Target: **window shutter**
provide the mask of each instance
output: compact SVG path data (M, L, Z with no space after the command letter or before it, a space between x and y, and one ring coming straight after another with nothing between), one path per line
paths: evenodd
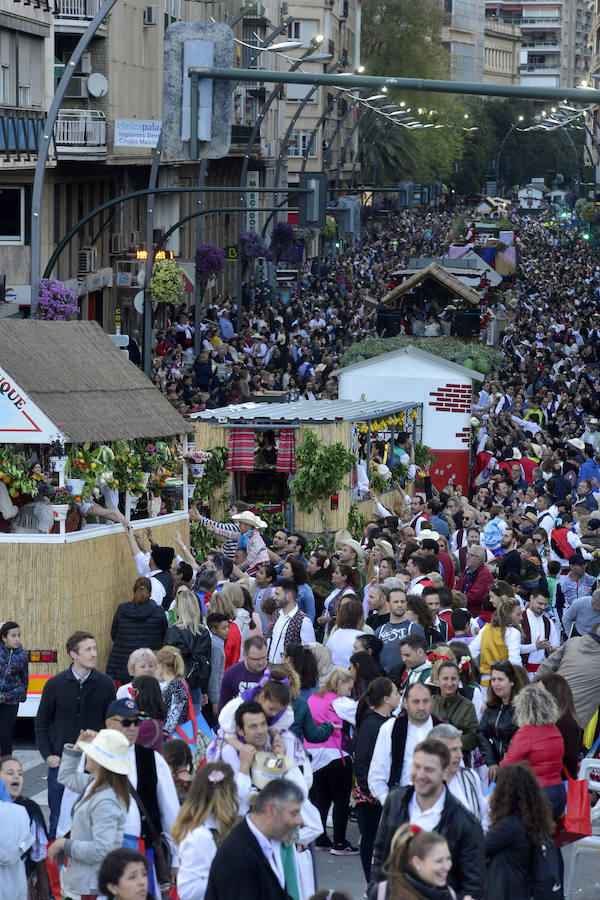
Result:
M8 70L7 75L3 82L4 103L8 105L16 105L17 100L16 95L15 37L14 33L7 30L0 30L0 67Z
M31 97L31 105L38 108L42 107L42 77L43 55L43 39L35 38L31 38L30 55L30 75Z

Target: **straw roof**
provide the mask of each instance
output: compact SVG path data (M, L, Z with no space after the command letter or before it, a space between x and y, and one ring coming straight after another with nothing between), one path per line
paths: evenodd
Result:
M433 278L437 282L448 290L453 296L458 297L474 305L479 305L481 301L478 293L470 287L466 286L456 277L450 273L443 267L433 262L425 268L419 271L394 288L380 300L381 304L386 305L399 299L406 293L429 278Z
M146 377L107 336L96 322L80 321L62 322L6 319L0 321L0 365L37 406L52 420L66 437L74 442L103 442L111 440L162 437L192 431L193 427L179 414Z

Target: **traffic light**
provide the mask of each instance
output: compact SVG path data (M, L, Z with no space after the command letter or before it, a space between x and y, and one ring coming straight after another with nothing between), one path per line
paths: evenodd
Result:
M299 213L298 224L300 228L313 227L321 229L325 227L326 219L327 190L328 186L326 173L301 173L299 188L308 189L311 193L301 193L299 199Z
M589 233L585 232L582 234L582 238L584 241L588 241L590 238L590 237Z

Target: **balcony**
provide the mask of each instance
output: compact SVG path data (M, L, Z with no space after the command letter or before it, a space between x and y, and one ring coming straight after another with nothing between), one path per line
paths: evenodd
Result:
M60 109L54 132L54 138L57 156L58 160L105 160L107 152L106 141L106 120L103 112L92 110L72 110Z
M21 165L35 165L39 144L43 130L45 115L44 111L27 108L0 106L0 161L5 164L14 163Z
M54 22L56 31L62 33L80 34L85 30L102 5L102 0L56 0ZM106 36L106 25L103 23L96 32L96 36Z
M527 17L523 16L521 20L521 25L524 30L528 30L533 28L550 26L557 27L561 25L561 16L547 17Z
M530 73L551 74L559 74L560 68L560 63L530 63L528 64L521 64L520 69L520 73Z

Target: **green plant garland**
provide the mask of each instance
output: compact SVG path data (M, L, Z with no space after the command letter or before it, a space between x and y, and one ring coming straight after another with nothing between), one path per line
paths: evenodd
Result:
M299 509L303 511L312 511L316 505L323 515L322 505L333 494L343 488L349 491L349 485L344 483L345 477L357 463L356 456L352 453L340 442L326 446L314 432L308 431L302 443L296 450L297 471L291 486L292 491Z
M228 448L223 446L203 448L206 452L212 453L211 459L206 462L203 477L197 480L194 495L194 500L209 501L215 498L215 492L227 482L227 468Z

